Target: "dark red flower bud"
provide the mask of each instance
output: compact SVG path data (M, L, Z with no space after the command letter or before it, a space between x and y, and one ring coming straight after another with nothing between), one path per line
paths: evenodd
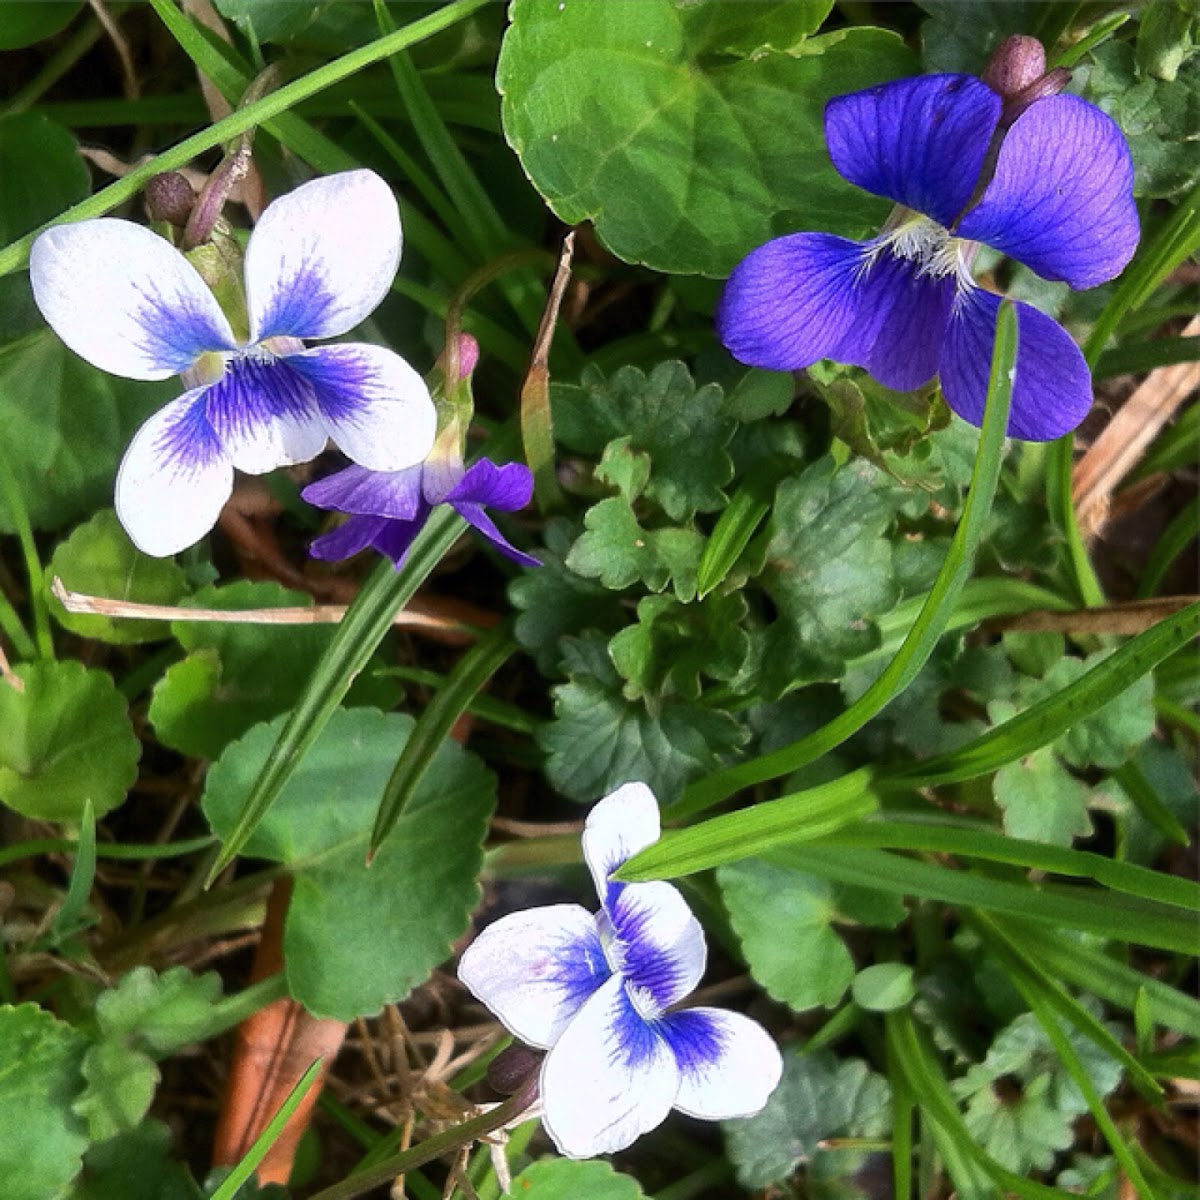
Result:
M982 73L981 80L1007 101L1041 78L1045 72L1046 61L1044 48L1036 38L1024 35L1012 35L1004 40L994 51Z
M184 228L196 202L196 194L185 176L178 172L167 172L150 178L144 189L144 198L148 214L153 221L165 220L177 228Z

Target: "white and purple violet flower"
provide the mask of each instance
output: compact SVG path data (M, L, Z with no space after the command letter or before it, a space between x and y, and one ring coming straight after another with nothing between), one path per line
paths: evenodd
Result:
M583 852L602 901L597 915L571 903L540 907L503 917L487 927L461 956L459 978L519 1040L549 1052L541 1065L539 1089L542 1123L561 1153L576 1159L620 1150L663 1121L672 1108L705 1120L744 1117L760 1112L781 1078L782 1060L776 1044L758 1023L740 1014L709 1007L675 1008L697 986L706 966L704 933L679 892L667 882L621 883L609 878L629 857L659 839L659 806L647 785L630 782L598 803L588 817L582 838Z
M1139 235L1130 153L1120 130L1108 116L1082 99L1065 93L1036 99L1008 126L1001 96L974 76L943 74L894 82L830 100L825 113L826 142L835 168L848 181L900 205L877 238L861 243L823 233L797 233L766 242L735 267L717 310L718 331L734 357L747 364L775 370L802 369L824 358L860 366L885 387L908 392L938 376L948 405L971 424L981 424L1000 297L975 285L969 270L980 242L1012 257L1043 277L1084 290L1115 277L1132 257ZM1018 348L1009 429L1012 437L1036 441L1053 439L1075 428L1087 413L1092 397L1089 369L1071 338L1053 319L1018 302Z
M30 266L35 299L52 329L80 356L109 373L140 380L161 380L180 373L188 390L149 419L134 437L121 464L116 487L116 511L134 542L148 554L164 556L188 547L210 530L232 490L234 468L254 475L313 459L331 438L353 462L378 471L398 471L421 462L433 444L437 415L421 375L393 351L371 344L340 344L305 350L302 339L329 339L349 332L379 305L389 289L400 257L401 229L398 208L388 185L372 171L356 170L308 182L267 206L250 237L244 260L246 336L239 337L209 287L187 257L150 229L119 219L97 219L51 228L34 242Z

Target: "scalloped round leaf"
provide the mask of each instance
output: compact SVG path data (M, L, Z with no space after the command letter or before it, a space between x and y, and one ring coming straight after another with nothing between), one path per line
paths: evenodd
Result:
M574 1161L561 1158L547 1158L527 1166L513 1181L511 1194L525 1200L578 1200L579 1196L591 1200L639 1200L644 1194L638 1183L631 1177L617 1172L606 1162L595 1160Z
M440 747L411 800L370 866L364 865L369 832L386 783L415 723L408 716L357 709L336 711L245 845L245 854L284 864L295 879L282 946L290 994L315 1015L345 1020L376 1012L385 1004L402 999L448 957L454 941L464 933L480 894L477 880L482 864L482 846L494 802L495 779L476 757L449 740ZM280 730L282 719L260 726L229 747L209 772L202 805L216 834L228 836Z
M599 3L553 0L514 0L497 70L504 133L530 179L556 214L569 225L593 219L600 239L619 257L663 271L724 276L750 249L776 235L804 228L857 236L881 223L888 205L846 183L834 170L825 148L823 116L827 99L915 72L917 60L896 35L880 29L853 28L805 40L801 27L791 31L787 53L762 48L762 38L728 37L727 22L709 20L718 4L681 5L672 0L609 0Z
M113 509L99 511L56 547L46 572L47 586L56 575L68 589L115 600L167 605L176 604L188 590L187 578L181 568L171 559L154 558L139 551L130 540ZM56 600L51 607L57 620L68 629L84 637L115 644L137 644L170 639L171 625L164 621L143 621L67 612Z
M136 778L141 748L128 719L128 705L106 672L88 670L76 661L23 663L14 669L25 690L0 684L0 802L31 818L62 822L80 821L86 801L90 800L97 818L120 805Z
M130 381L107 375L78 358L48 329L41 329L0 349L0 428L4 428L6 461L35 529L55 530L110 501L117 465L133 432L154 409L179 391L178 380L151 383ZM16 531L4 502L0 499L0 533Z
M82 1033L30 1002L19 1006L0 1006L0 1132L0 1177L4 1182L5 1200L58 1200L79 1171L87 1140L84 1123L72 1110L72 1104L85 1085L81 1069L87 1043Z
M170 629L189 655L171 666L154 689L148 715L160 742L191 756L214 758L257 723L273 718L291 708L308 682L313 666L333 638L337 626L330 624L260 624L178 621ZM188 600L190 605L227 610L312 606L311 597L270 582L241 581L227 586L203 589ZM391 708L402 690L394 680L374 673L381 660L374 658L352 686L347 703Z
M852 984L852 995L855 1002L861 1007L870 1011L881 1012L893 1011L907 1006L915 996L914 976L912 967L904 963L885 962L874 964L865 968L856 975Z

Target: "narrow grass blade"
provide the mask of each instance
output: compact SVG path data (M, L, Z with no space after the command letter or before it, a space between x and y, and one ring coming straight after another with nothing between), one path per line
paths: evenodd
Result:
M1093 714L1200 633L1200 602L1177 613L1134 638L1061 691L955 751L878 775L879 786L887 790L914 789L940 786L985 775L1056 740L1073 725Z
M419 784L430 762L455 722L490 678L519 648L512 636L511 625L506 623L493 629L464 654L433 699L425 708L410 735L387 784L377 813L367 853L367 862L371 860L398 820Z
M666 832L658 842L633 856L616 874L616 878L633 881L677 877L766 852L784 844L817 838L876 809L878 803L871 790L871 773L865 768L823 785L719 817L682 830Z
M707 542L697 570L697 595L701 600L725 579L770 511L774 492L778 479L769 474L752 476L737 490L720 516Z
M66 895L54 919L51 927L39 941L46 946L57 946L84 927L84 913L94 883L97 855L95 820L92 802L89 798L85 803L80 825L78 840L74 847L75 857Z
M1014 308L1006 301L999 312L983 423L969 492L958 527L936 580L918 616L894 658L862 696L828 725L774 752L741 762L693 784L669 814L677 818L702 811L744 788L791 773L835 748L869 721L912 681L929 657L946 628L972 569L998 483L1011 404L1012 372L1017 350L1017 323Z

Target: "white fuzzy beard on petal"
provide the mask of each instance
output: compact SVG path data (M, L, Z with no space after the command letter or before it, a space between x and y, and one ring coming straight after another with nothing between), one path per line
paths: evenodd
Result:
M892 228L886 230L871 246L871 260L884 251L915 263L918 276L937 279L952 275L957 277L960 288L974 286L969 269L976 248L974 243L953 236L945 227L923 215L910 213Z

